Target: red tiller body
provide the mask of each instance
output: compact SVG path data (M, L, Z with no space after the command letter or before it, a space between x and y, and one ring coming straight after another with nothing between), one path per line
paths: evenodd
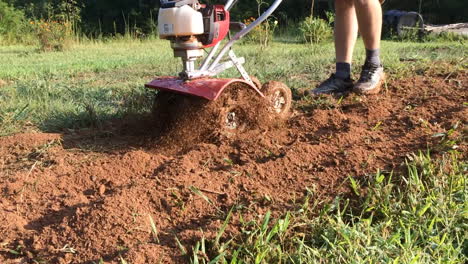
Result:
M202 12L204 16L204 23L206 38L203 43L205 48L213 47L214 46L225 38L229 31L230 23L230 15L229 11L225 10L224 5L214 5L212 6L207 6Z
M246 85L250 88L255 90L260 96L265 97L258 88L253 86L245 80L241 79L205 78L185 81L180 79L180 78L168 76L163 76L165 77L160 77L145 85L146 87L162 91L168 91L181 94L188 95L196 96L204 98L208 100L215 100L221 95L225 88L234 83L241 83Z
M234 83L241 83L256 91L261 97L265 97L251 78L243 66L246 60L242 57L237 57L232 49L232 45L267 19L278 7L282 0L274 0L270 7L254 21L247 26L241 22L237 33L225 43L222 43L231 29L230 15L229 11L238 0L226 0L224 5L215 5L201 4L202 0L160 0L164 4L161 10L165 11L167 16L159 16L158 21L159 25L175 25L172 23L197 23L196 27L187 27L187 32L180 30L180 34L166 35L165 39L171 40L171 46L174 51L174 56L182 59L183 69L177 77L159 77L147 84L146 87L158 90L196 96L211 100L216 100L227 86ZM232 68L236 68L242 78L225 79L219 78L212 78ZM206 56L203 50L207 48L211 48ZM203 34L200 27L198 23L203 23ZM200 63L196 62L205 56L205 59ZM237 31L233 26L232 31Z

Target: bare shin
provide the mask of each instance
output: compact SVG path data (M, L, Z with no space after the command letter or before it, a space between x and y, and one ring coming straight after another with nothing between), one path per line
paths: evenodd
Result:
M380 43L382 27L382 9L379 0L353 0L355 9L360 32L364 42L365 47L369 50L373 50L380 49Z
M351 63L352 59L353 52L356 41L358 30L358 21L356 16L356 12L353 0L335 0L335 9L336 13L334 34L335 36L335 40L336 62L342 62Z

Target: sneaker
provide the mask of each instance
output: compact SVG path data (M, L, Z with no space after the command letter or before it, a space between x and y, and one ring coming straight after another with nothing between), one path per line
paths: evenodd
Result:
M314 89L310 92L312 95L327 94L342 93L351 91L353 87L353 80L349 78L347 79L342 79L335 76L335 74L332 74L328 79L321 83L318 87Z
M382 83L385 79L385 75L383 71L383 65L377 66L366 63L362 68L361 74L360 78L354 86L353 91L359 94L376 94L380 92Z

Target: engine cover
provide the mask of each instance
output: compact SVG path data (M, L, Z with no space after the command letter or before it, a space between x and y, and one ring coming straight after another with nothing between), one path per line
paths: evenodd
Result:
M229 31L230 23L230 15L229 11L225 10L224 5L208 5L200 10L203 16L204 31L204 35L200 39L204 46L204 48L211 47L215 45L219 42L225 38Z
M159 9L158 24L158 29L160 38L165 39L172 37L181 37L201 35L205 33L203 22L203 18L202 13L195 10L189 5L185 5L180 7L164 8Z

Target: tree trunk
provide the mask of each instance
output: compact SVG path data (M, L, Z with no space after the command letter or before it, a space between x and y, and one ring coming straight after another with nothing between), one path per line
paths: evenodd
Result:
M313 16L314 10L315 0L312 0L311 7L311 18Z

